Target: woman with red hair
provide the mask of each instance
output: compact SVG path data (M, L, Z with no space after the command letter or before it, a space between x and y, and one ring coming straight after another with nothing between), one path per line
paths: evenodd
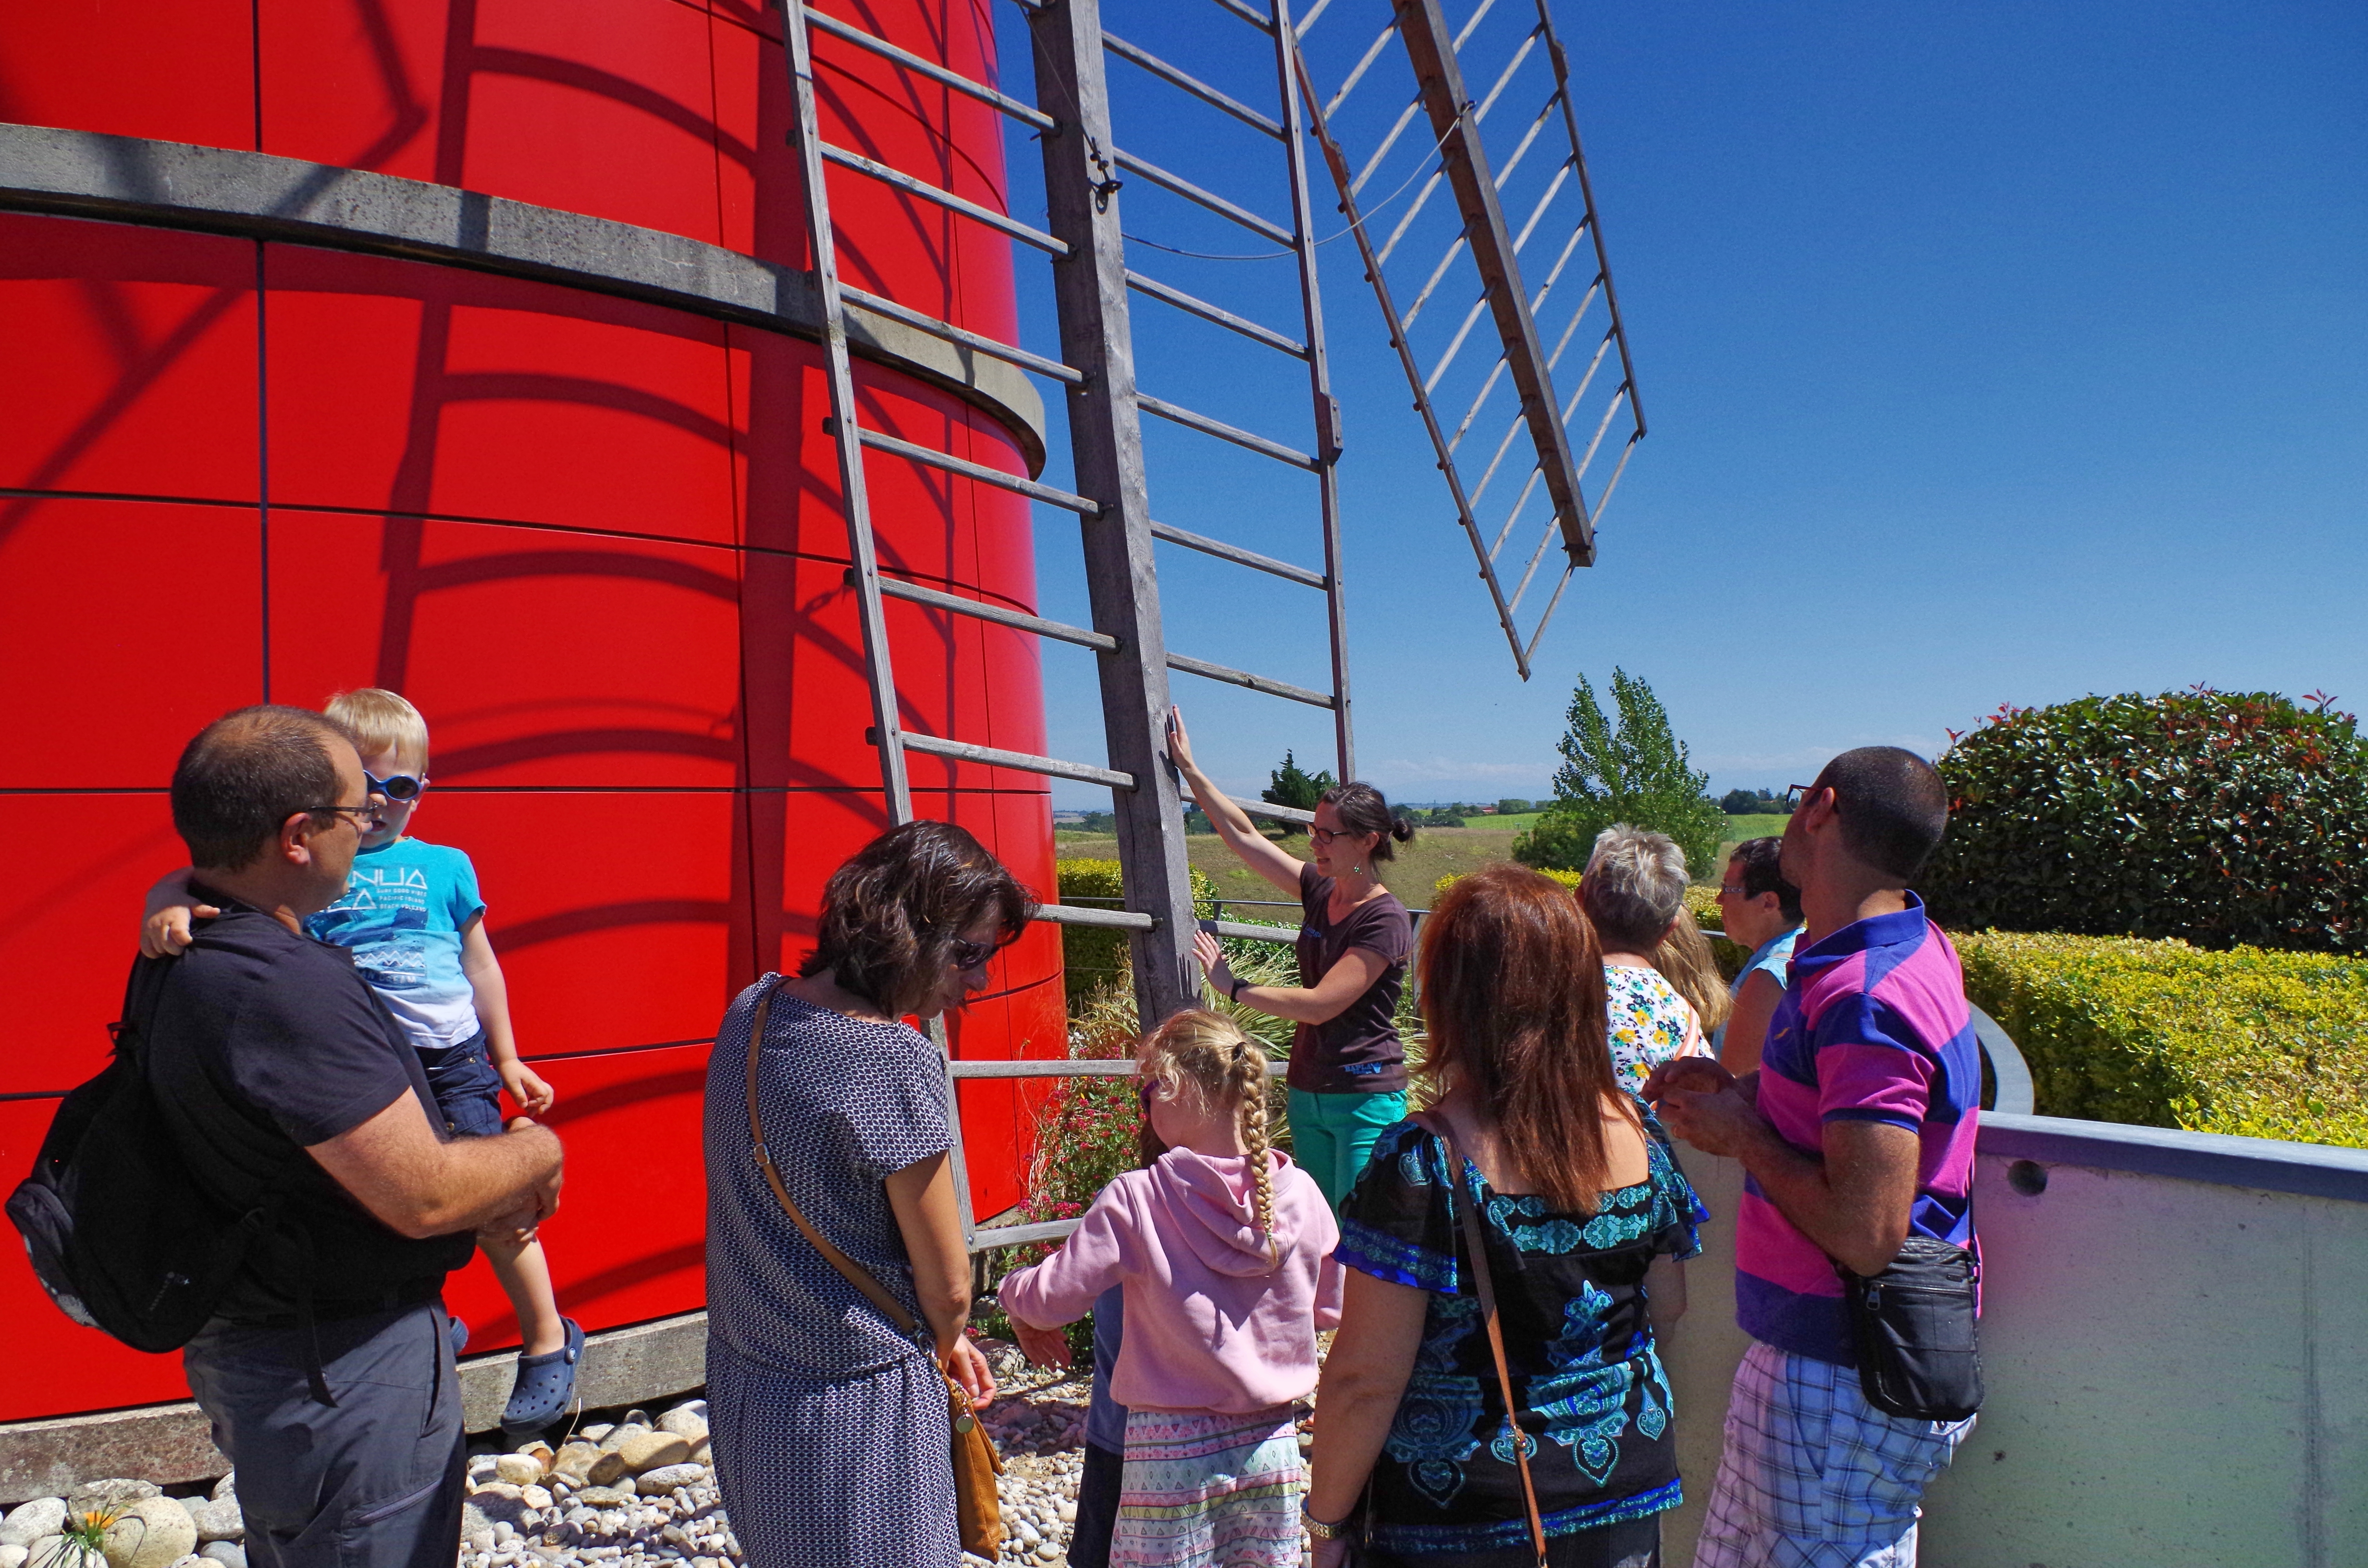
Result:
M1651 1112L1620 1086L1607 1046L1603 963L1591 926L1566 889L1528 869L1502 864L1457 881L1437 903L1423 932L1417 963L1429 1047L1417 1085L1432 1109L1385 1132L1343 1209L1338 1260L1348 1270L1340 1332L1322 1376L1307 1520L1318 1568L1335 1568L1355 1540L1362 1568L1600 1568L1658 1562L1659 1514L1680 1504L1668 1386L1654 1336L1684 1310L1681 1261L1700 1251L1694 1229L1706 1216ZM1363 1517L1349 1517L1371 1483Z

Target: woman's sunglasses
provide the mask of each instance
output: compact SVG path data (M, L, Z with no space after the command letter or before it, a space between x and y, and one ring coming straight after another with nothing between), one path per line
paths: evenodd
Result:
M998 944L991 942L977 942L957 938L951 945L950 955L955 969L966 971L983 968L994 956L998 949Z
M392 801L408 801L416 800L426 788L427 781L425 776L396 774L382 779L365 771L365 778L370 792L382 795Z

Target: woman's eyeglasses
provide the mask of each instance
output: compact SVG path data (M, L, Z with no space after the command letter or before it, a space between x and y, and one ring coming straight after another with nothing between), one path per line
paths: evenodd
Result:
M396 774L381 779L365 770L365 778L370 792L382 795L392 801L404 802L416 800L425 789L427 781L425 776Z

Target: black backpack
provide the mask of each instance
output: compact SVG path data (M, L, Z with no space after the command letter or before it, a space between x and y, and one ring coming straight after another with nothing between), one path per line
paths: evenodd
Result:
M152 1020L175 959L137 960L128 983L122 1020L111 1026L113 1058L105 1070L64 1096L29 1174L7 1199L6 1213L23 1237L37 1278L65 1315L143 1352L163 1353L185 1346L209 1321L256 1239L276 1228L287 1183L263 1182L247 1204L226 1200L198 1177L150 1085L143 1023ZM218 1093L201 1072L206 1093Z

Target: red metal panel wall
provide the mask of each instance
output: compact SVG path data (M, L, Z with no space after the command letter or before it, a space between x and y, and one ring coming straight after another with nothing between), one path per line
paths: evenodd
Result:
M61 1092L99 1066L143 887L181 858L163 794L178 747L210 718L256 699L318 704L340 687L380 683L406 692L433 726L435 784L417 829L475 858L524 1051L558 1087L571 1178L548 1243L566 1309L597 1330L696 1308L702 1297L699 1099L713 1024L735 990L806 950L823 878L882 824L817 349L684 312L428 265L80 220L0 216L0 844L25 876L0 926L0 971L18 981L0 1066L0 1174L25 1165ZM472 0L387 6L352 0L92 0L0 17L0 119L240 147L450 184L674 232L803 265L777 16L731 0ZM883 564L897 574L1032 609L1034 576L1026 506L1003 493L880 461L871 470ZM999 238L835 174L850 279L984 331L1012 332L1011 261ZM1042 697L1030 639L894 602L889 612L909 718L927 731L1040 752ZM979 199L1002 199L992 112L822 40L825 134ZM0 1259L0 1420L180 1398L177 1358L141 1358L56 1315L19 1263ZM916 809L965 824L1049 895L1053 841L1042 779L915 756ZM964 1056L1062 1053L1058 936L1040 929L998 960L993 991L954 1030ZM889 369L859 367L868 424L1019 472L1014 436L979 410ZM845 14L957 70L992 73L987 0L880 0ZM963 1090L981 1213L1015 1201L1025 1153L1017 1088ZM457 1279L451 1300L487 1349L515 1337L506 1305L481 1263Z

